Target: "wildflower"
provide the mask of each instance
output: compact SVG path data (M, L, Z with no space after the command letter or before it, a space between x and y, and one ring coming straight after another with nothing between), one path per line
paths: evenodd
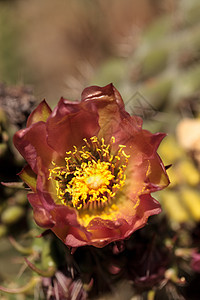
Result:
M84 90L80 101L71 102L62 98L52 112L45 101L41 102L28 118L27 128L17 132L14 137L14 145L26 160L28 164L19 174L23 181L28 184L32 191L27 197L33 208L35 221L40 227L49 228L68 246L75 247L86 245L93 245L97 247L102 247L113 241L122 240L128 237L136 230L144 226L150 216L161 212L160 204L152 198L150 193L162 189L168 185L169 181L163 164L156 151L165 134L160 133L154 134L142 129L142 119L136 116L130 116L125 110L123 101L119 93L112 84L103 87L91 86Z

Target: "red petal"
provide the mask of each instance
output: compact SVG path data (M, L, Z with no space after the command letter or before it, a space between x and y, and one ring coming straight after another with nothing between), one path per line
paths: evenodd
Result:
M42 164L49 168L49 166L51 162L52 161L54 152L52 148L49 147L46 140L47 133L46 132L46 124L43 122L38 122L27 128L19 131L14 135L13 141L15 146L28 163L31 167L34 172L37 173L37 157L40 157L42 160Z
M169 185L169 179L164 166L160 158L156 153L154 158L150 160L149 161L149 169L146 180L145 180L147 184L147 190L149 190L152 192L154 192L162 189Z
M93 101L101 101L99 102L106 101L116 101L116 102L121 109L124 109L124 103L120 94L116 88L114 87L112 83L103 87L95 86L91 86L84 89L81 96L81 101L86 101L84 102Z
M39 225L38 226L46 228L51 228L53 227L55 222L54 221L50 213L43 207L40 199L37 193L31 193L29 194L28 195L28 199L30 203L33 208L35 222Z
M133 232L142 227L146 224L149 216L157 214L161 212L160 204L148 194L149 195L142 195L139 204L136 209L132 213L132 220L130 223L126 222L126 215L114 221L109 220L105 220L99 217L93 219L85 229L69 222L69 218L66 223L66 214L62 215L62 207L60 207L61 216L60 221L57 220L55 227L52 229L57 236L64 241L66 245L72 247L78 247L86 245L92 245L96 247L103 247L110 243L114 241L122 240L129 237ZM57 211L56 215L60 216Z
M160 144L164 137L166 137L166 134L164 133L155 133L157 134L152 134L151 140L150 142L153 146L154 144L154 150L155 152L158 148Z
M123 101L118 91L114 88L112 84L110 84L104 87L92 86L85 89L82 94L81 98L83 103L92 103L96 108L98 110L99 118L100 131L98 137L100 138L104 138L106 142L110 142L110 139L113 133L119 125L121 119L120 114L120 110L124 110L124 106Z
M79 222L78 222L76 210L72 208L66 207L68 206L57 205L53 210L51 213L55 222L55 227L54 225L53 231L65 244L72 247L76 247L77 244L78 239L80 243L79 247L87 242L84 242L89 240L90 233L83 227L82 228ZM75 241L76 239L76 245L73 241L72 235L74 238ZM69 241L70 238L71 244Z
M85 241L81 239L76 238L73 234L68 234L66 237L65 241L64 241L66 245L70 246L71 247L77 247L84 246L88 244L87 241Z
M55 224L49 212L43 208L39 207L41 208L33 208L34 215L34 219L38 226L45 228L52 228L54 225Z
M71 102L61 99L58 105L55 109L52 114L49 118L47 122L48 140L48 144L54 149L63 157L65 157L66 151L73 148L74 145L78 147L83 144L83 138L89 138L97 134L99 130L98 118L98 114L93 108L91 104L86 105L82 103L75 103Z
M28 199L32 207L41 207L42 205L40 200L37 194L35 193L29 193L27 196Z
M27 123L27 127L28 127L37 122L41 121L46 122L47 119L51 113L52 112L50 107L49 106L46 102L44 99L30 115L28 118Z
M153 215L157 215L157 214L161 213L161 207L159 202L153 198L150 194L145 194L147 195L141 195L140 198L140 203L137 208L136 217L134 221L134 231L145 226L149 217ZM128 233L127 237L129 235Z
M81 95L81 101L100 101L101 103L102 99L104 101L115 101L114 88L112 84L110 84L103 87L95 86L91 86L84 89ZM120 103L121 101L123 99L120 99Z
M119 219L115 222L110 221L104 222L106 221L99 218L91 222L89 230L92 234L92 238L88 242L88 244L93 245L97 247L102 247L108 244L113 241L122 240L129 237L133 232L146 225L148 218L152 215L158 214L162 211L159 203L149 195L142 195L141 198L140 203L137 208L135 212L136 213L132 212L132 222L128 223L125 221L126 217L124 214L124 219Z

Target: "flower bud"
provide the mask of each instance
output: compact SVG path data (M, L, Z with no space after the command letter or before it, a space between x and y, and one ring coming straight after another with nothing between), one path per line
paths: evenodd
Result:
M21 206L13 205L15 206L8 207L3 211L1 217L2 223L7 225L11 225L17 222L24 216L25 212L24 208L20 207Z

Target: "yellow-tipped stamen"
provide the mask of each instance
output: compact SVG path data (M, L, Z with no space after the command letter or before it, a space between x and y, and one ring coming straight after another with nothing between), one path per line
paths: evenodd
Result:
M103 138L99 141L97 137L93 136L88 140L84 138L85 145L79 150L74 145L74 151L67 151L65 159L66 165L64 166L56 166L55 162L52 162L53 168L49 170L49 180L54 180L58 198L60 203L74 207L79 210L89 208L98 209L104 207L105 204L109 202L124 185L126 177L125 172L130 155L127 155L124 150L127 147L124 145L120 145L116 155L111 154L112 146L115 142L115 138L111 137L111 144L106 145Z

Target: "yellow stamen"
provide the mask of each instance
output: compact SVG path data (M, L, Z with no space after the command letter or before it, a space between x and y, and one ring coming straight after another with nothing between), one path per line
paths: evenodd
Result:
M74 148L74 152L70 151L66 152L67 156L65 158L66 166L56 166L55 162L52 162L54 168L49 170L49 179L55 181L55 187L57 192L57 196L61 204L72 206L79 210L85 208L89 208L90 204L94 204L93 208L98 208L109 202L123 186L126 178L125 172L130 155L127 155L124 150L125 145L120 145L116 155L111 154L112 148L112 144L116 142L114 137L111 138L111 144L106 145L103 137L100 142L97 137L93 135L90 140L84 139L85 144L79 151L75 145Z

